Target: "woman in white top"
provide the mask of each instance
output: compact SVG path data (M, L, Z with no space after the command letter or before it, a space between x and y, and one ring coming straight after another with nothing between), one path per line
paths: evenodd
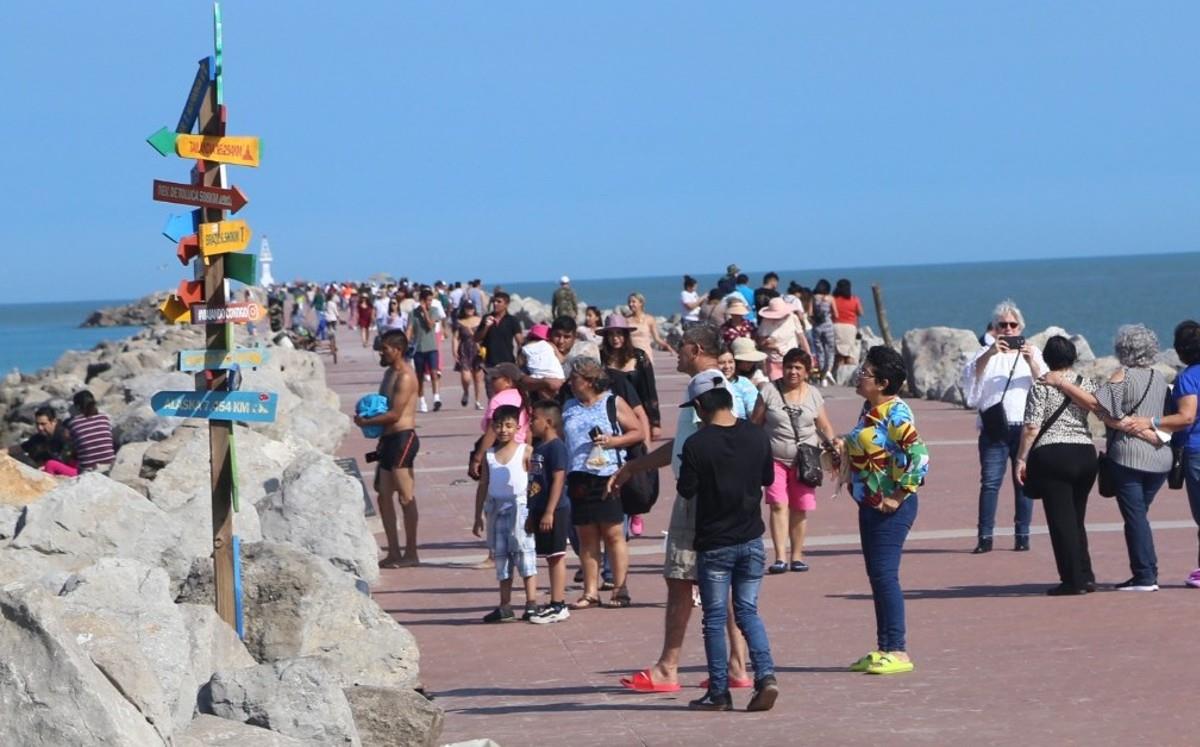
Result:
M1025 341L1023 334L1025 323L1020 310L1012 300L1004 300L994 308L992 317L995 341L981 348L966 364L961 382L967 405L982 413L976 422L979 430L978 447L981 469L976 554L991 552L993 533L999 493L1006 471L1015 470L1027 398L1033 383L1047 371L1039 349ZM1032 501L1014 478L1013 483L1015 506L1014 529L1015 533L1014 550L1028 551ZM984 422L994 418L994 426L988 427ZM999 405L990 416L982 414Z
M773 381L782 377L784 355L794 349L800 349L811 355L807 339L795 313L789 303L779 296L771 299L767 306L759 310L760 324L756 334L759 348L766 353L765 370L767 378Z
M685 275L683 281L683 289L681 293L681 325L683 330L700 323L700 307L703 301L696 290L698 282L695 278L689 275Z

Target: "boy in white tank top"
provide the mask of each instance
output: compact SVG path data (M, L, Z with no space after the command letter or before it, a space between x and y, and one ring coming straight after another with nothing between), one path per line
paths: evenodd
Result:
M521 619L528 620L537 612L536 558L534 536L525 530L531 448L515 441L520 419L520 408L507 405L496 408L491 424L496 437L494 446L487 451L477 489L473 533L478 537L483 536L485 511L488 518L488 546L494 556L500 596L500 605L482 619L486 623L504 622L516 619L511 604L514 571L523 577L525 593L525 610Z

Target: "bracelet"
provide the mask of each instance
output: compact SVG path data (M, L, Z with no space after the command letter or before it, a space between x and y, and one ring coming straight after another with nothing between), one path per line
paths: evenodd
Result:
M1157 430L1160 428L1161 422L1161 417L1156 416L1151 419L1151 424L1154 429Z

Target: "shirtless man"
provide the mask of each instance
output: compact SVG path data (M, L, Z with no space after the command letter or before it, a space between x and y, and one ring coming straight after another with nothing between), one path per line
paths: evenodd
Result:
M415 371L405 358L408 341L405 331L394 330L384 333L381 339L380 365L387 369L380 387L380 394L388 398L389 410L381 415L366 418L355 416L357 426L378 425L385 427L377 448L379 508L388 542L388 555L378 563L381 568L397 568L419 565L417 544L418 510L414 493L414 462L419 450L419 439L414 431L415 423L417 380ZM406 544L401 554L393 493L397 494L403 515Z

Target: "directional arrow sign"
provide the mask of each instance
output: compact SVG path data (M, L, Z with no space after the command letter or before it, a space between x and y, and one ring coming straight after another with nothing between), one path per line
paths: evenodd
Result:
M227 189L170 182L159 180L153 180L153 199L158 201L216 209L229 210L234 214L249 201L237 186Z
M199 245L197 237L194 233L180 239L177 244L177 256L182 265L186 265L195 257L199 254Z
M177 296L171 294L160 306L160 311L163 315L170 323L177 324L187 322L190 317L190 307Z
M203 302L204 296L204 285L203 281L192 281L182 280L179 285L175 295L187 306Z
M256 167L260 165L261 149L260 138L250 136L205 136L175 133L164 127L147 138L147 142L157 151L164 156L174 153L181 157L245 166Z
M176 128L176 133L189 133L197 119L201 103L210 83L215 76L216 68L215 62L212 57L207 57L199 61L199 66L187 99Z
M194 211L190 214L179 215L173 214L169 215L166 223L162 231L162 235L169 239L172 243L177 243L186 236L193 234L197 231L199 223L197 213L200 211Z
M239 281L246 285L255 286L258 281L257 255L251 254L241 254L235 253L226 255L225 262L225 271L227 278Z
M179 351L178 369L183 372L196 372L206 370L220 370L229 369L235 365L247 367L257 367L266 362L269 353L263 348L245 348L227 352L199 349L185 350Z
M196 304L191 307L191 323L196 324L217 324L226 323L243 324L255 322L262 318L263 310L261 306L255 303L233 303L221 308L214 308L210 309L204 304Z
M244 251L250 242L251 231L247 223L241 219L214 223L204 223L200 225L197 234L203 256L208 257L219 254Z
M278 401L278 394L267 392L227 391L163 391L155 394L151 400L151 406L155 413L163 417L202 418L212 420L255 422L274 422Z

